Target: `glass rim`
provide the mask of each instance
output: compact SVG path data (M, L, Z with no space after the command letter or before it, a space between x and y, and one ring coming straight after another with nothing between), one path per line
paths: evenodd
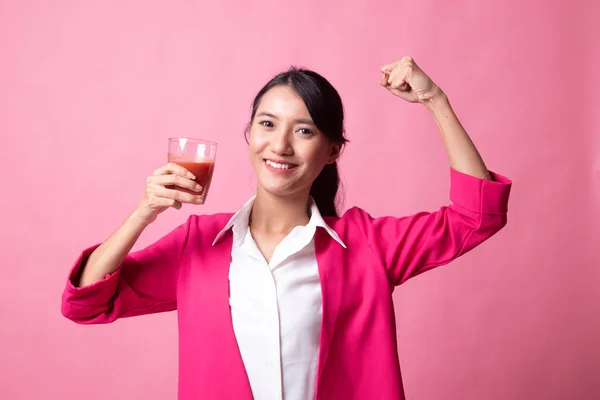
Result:
M169 137L168 140L169 142L174 141L178 141L182 139L186 139L186 142L190 142L198 144L202 144L209 145L217 147L219 143L202 139L187 137Z

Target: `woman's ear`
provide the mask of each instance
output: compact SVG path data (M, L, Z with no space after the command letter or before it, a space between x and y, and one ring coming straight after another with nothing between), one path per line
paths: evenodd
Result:
M338 143L334 143L331 145L329 157L327 164L331 164L335 162L336 162L339 157L341 148L341 145Z
M252 125L252 121L249 121L246 126L246 128L244 132L244 137L247 144L249 144L249 139Z

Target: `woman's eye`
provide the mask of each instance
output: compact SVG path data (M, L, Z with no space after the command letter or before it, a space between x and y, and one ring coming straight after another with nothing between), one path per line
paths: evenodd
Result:
M301 128L297 131L303 135L309 135L313 133L310 129L305 128Z
M263 121L259 123L261 124L260 125L271 128L272 127L274 126L271 121Z

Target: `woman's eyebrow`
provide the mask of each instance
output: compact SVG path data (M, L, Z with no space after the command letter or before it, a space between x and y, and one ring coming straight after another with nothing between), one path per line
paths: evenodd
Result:
M294 122L300 124L306 124L315 125L314 121L310 119L295 119ZM261 116L265 116L278 120L280 119L275 115L271 113L264 111L257 114L257 117Z

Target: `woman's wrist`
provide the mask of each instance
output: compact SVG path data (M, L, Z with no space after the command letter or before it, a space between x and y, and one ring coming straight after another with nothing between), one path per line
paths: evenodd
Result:
M428 98L421 101L421 102L434 117L438 117L443 114L446 114L449 109L451 109L450 103L448 98L444 92L439 88L438 88L437 92L432 96Z
M134 210L127 218L126 223L129 227L135 231L142 231L155 220L156 216L153 216L152 213L147 210L145 210L143 204L139 204Z

